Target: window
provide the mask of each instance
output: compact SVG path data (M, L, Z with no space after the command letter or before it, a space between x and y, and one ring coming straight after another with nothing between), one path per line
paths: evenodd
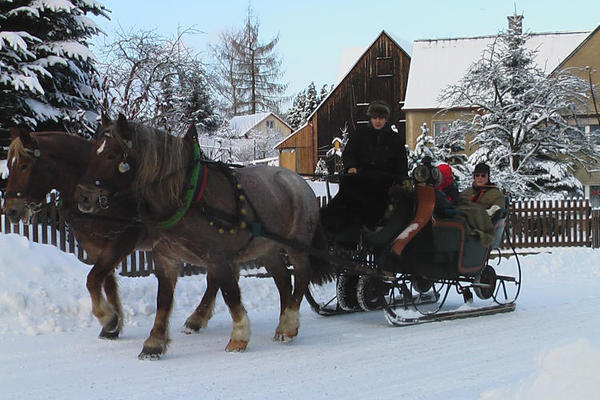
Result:
M586 125L585 130L586 134L590 136L590 138L592 141L596 146L600 146L600 125Z
M269 129L273 129L274 127L274 121L272 120L267 120L266 123L266 127Z
M435 121L433 122L434 128L434 142L436 146L439 146L442 142L446 132L449 129L450 123L449 121Z

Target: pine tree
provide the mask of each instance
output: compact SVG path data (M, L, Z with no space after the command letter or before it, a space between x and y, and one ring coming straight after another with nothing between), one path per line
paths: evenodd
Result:
M522 197L546 196L561 197L581 194L581 184L571 175L574 169L598 157L598 153L581 126L569 124L568 120L577 121L576 117L587 102L587 84L567 70L556 71L548 75L533 63L536 52L525 47L528 35L515 30L498 35L497 40L485 51L481 59L472 65L469 71L457 85L451 85L442 93L441 98L450 99L452 107L467 107L475 111L454 122L444 136L444 147L452 153L468 144L473 151L469 157L469 163L487 162L493 169L494 179L501 184L504 190L513 196Z
M96 87L94 58L88 48L88 40L99 32L99 28L89 19L88 14L107 17L107 10L100 2L83 0L66 0L58 2L48 2L28 0L0 1L0 129L18 125L32 129L67 128L80 130L82 117L95 118L89 114L98 108L93 94Z

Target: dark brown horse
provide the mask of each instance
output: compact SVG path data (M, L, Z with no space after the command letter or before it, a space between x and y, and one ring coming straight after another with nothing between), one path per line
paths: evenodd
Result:
M144 224L154 238L153 249L156 263L164 273L167 284L159 286L157 317L149 338L144 343L142 355L157 356L163 353L169 340L167 329L177 275L175 266L183 261L206 266L208 283L220 288L233 320L233 329L226 351L244 351L250 336L250 326L246 311L241 303L241 296L238 284L239 268L250 262L259 262L272 274L280 295L280 319L274 337L274 341L289 341L297 335L299 326L299 308L309 282L321 282L331 277L331 267L310 257L302 247L313 245L322 248L325 242L319 223L319 206L313 191L299 175L283 168L259 166L231 170L221 164L202 162L196 158L193 145L187 141L137 123L129 122L121 115L117 121L103 120L87 173L97 185L82 185L78 190L80 194L80 211L97 212L107 187L115 191L133 191ZM189 205L189 185L195 186L195 175L201 176L194 196L199 202ZM117 182L124 181L122 174L131 168L134 172L125 186ZM268 232L283 240L275 241L264 237L260 232ZM292 287L291 274L286 261L293 265L294 282Z
M147 230L136 218L135 203L125 201L111 208L110 216L102 212L95 216L80 213L74 200L74 191L76 186L86 169L93 144L79 137L60 132L46 132L32 133L13 130L13 139L10 145L7 162L9 171L4 212L13 223L17 223L21 219L26 219L31 209L36 209L46 198L46 194L54 189L61 193L61 206L65 219L78 242L87 252L89 262L94 264L87 277L87 285L92 301L92 311L102 326L101 338L117 338L122 328L123 316L114 269L134 249L151 248L152 242ZM188 319L189 329L198 329L205 326L210 316L210 311L206 304L213 304L218 288L207 287L207 291L199 307ZM161 274L157 273L160 286Z

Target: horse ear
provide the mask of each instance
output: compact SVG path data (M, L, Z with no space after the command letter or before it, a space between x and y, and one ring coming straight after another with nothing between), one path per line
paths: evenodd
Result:
M112 122L110 118L106 112L102 112L101 117L101 126L106 126L110 124Z
M191 123L189 126L187 131L184 137L188 138L194 142L197 142L198 138L198 135L196 127L194 123Z
M117 126L119 129L119 134L123 139L127 140L131 139L131 134L127 120L127 118L121 113L120 112L117 121Z
M19 135L19 137L21 141L25 147L30 148L34 147L34 143L32 138L29 132L25 130L20 130Z

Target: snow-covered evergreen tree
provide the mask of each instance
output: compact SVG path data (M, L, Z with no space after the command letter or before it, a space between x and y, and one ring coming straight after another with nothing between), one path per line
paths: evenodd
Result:
M311 82L307 88L299 92L294 98L292 105L287 114L286 120L293 129L296 129L303 125L323 100L329 94L329 87L325 84L320 90L318 94L314 82Z
M414 151L406 145L406 150L408 161L409 172L421 163L424 157L430 157L434 165L445 163L450 165L452 170L453 175L458 186L462 189L466 188L471 182L472 169L467 165L468 159L464 152L455 149L451 151L447 148L443 148L436 146L434 138L430 133L430 130L425 122L421 127L421 134L417 137Z
M449 86L440 96L454 107L469 107L473 112L454 122L444 136L442 145L448 149L470 146L469 163L487 162L492 168L494 181L498 182L507 193L517 197L529 197L542 196L561 197L581 194L581 185L571 174L576 166L584 166L599 155L583 128L573 123L587 101L587 83L566 70L555 71L549 75L534 63L535 52L524 46L529 36L514 29L499 35L496 41L483 53L482 58L471 66L468 72L458 84Z
M0 129L18 125L34 129L66 128L76 131L82 127L81 120L94 120L97 106L93 91L98 87L95 78L95 60L88 47L88 40L101 31L88 15L107 17L107 10L100 2L89 0L62 0L58 1L16 0L15 1L0 1Z

